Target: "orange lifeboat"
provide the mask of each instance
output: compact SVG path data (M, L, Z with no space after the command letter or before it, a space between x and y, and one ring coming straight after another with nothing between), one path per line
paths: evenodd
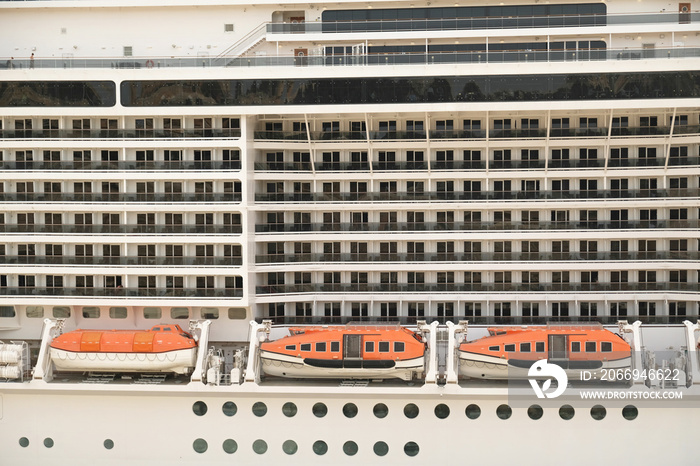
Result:
M490 328L488 336L472 341L462 343L459 347L460 374L467 377L490 379L526 379L530 368L535 362L544 359L563 368L568 376L579 378L581 371L588 371L593 377L605 370L629 368L631 363L631 347L623 338L599 326L585 325L576 326L550 325L542 326L499 328Z
M50 343L50 356L57 370L74 371L158 372L172 372L184 374L190 371L195 365L197 352L197 344L192 335L186 332L178 325L160 324L146 331L134 330L89 330L79 329L59 335Z
M419 334L398 325L347 325L341 326L303 327L289 329L290 335L274 341L263 342L260 347L263 372L268 375L295 378L319 378L374 379L397 378L408 380L421 376L425 368L424 358L426 345Z

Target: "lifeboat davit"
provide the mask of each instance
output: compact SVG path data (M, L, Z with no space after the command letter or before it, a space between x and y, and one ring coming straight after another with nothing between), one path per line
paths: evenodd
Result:
M274 341L263 342L260 347L260 352L263 372L269 375L294 378L382 379L391 378L411 380L415 377L422 377L425 367L424 359L426 347L421 335L398 325L346 325L339 326L301 327L288 329L291 335Z
M172 372L180 374L189 373L196 364L197 344L192 335L186 332L178 325L160 324L148 330L89 330L79 329L59 335L50 343L50 357L57 370L72 371L146 372Z
M590 376L598 378L604 370L629 368L631 363L631 347L623 338L599 326L587 325L575 326L550 325L548 326L529 326L505 328L490 328L488 336L472 341L462 343L459 347L460 375L474 378L493 379L527 379L529 369L536 361L544 359L563 368L569 377L580 381L581 371L587 371Z

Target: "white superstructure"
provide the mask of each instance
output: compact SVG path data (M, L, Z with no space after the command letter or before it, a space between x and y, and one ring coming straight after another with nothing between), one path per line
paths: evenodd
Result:
M684 361L697 362L696 341L682 332L681 322L697 320L700 240L700 14L692 3L640 2L495 2L487 3L356 1L329 3L186 1L118 2L110 0L0 2L0 341L28 343L33 366L40 355L44 319L63 319L64 328L147 328L158 323L209 319L208 341L223 358L222 373L243 370L251 320L271 319L275 325L383 320L405 322L470 320L470 339L486 325L544 323L551 320L640 321L653 327L653 350L675 347ZM48 449L40 444L83 423L79 430L91 443L84 458L157 464L152 442L129 421L123 434L85 428L90 412L105 418L146 412L163 432L191 423L203 434L181 429L160 446L164 465L174 457L193 462L261 459L252 442L265 439L267 461L357 461L404 464L417 441L421 457L456 462L449 449L471 438L480 458L521 457L542 444L523 408L506 422L490 412L507 403L507 387L452 382L445 342L454 340L453 326L434 331L434 374L420 387L391 384L347 387L299 382L259 384L247 374L242 385L78 384L54 380L0 383L0 450L15 462L76 460L73 437ZM698 428L681 409L651 409L631 422L616 413L596 425L587 413L596 402L578 401L576 418L563 426L555 410L538 421L556 451L574 448L567 435L585 440L583 463L593 461L596 441L608 459L654 455L617 450L654 424ZM328 456L318 454L315 441L336 427L341 432L359 432L357 457L327 435ZM236 402L238 415L192 415L194 402L215 406ZM465 425L463 412L469 404L481 405L483 426ZM297 454L285 441L292 421L300 422ZM229 419L240 429L235 454L225 433ZM293 401L309 418L288 418L282 405ZM325 403L331 413L320 427L313 400ZM370 439L377 430L387 433L388 455ZM40 426L34 420L50 410L62 420ZM358 418L337 413L348 401L360 408ZM378 402L390 406L387 418L370 414ZM420 399L417 420L400 411ZM400 434L409 418L416 426L411 440ZM449 419L439 418L436 404L453 409ZM257 416L256 401L271 408L266 416ZM690 461L689 452L675 452L671 459ZM93 442L97 435L112 440L111 447ZM503 453L503 437L519 446ZM445 428L464 435L440 438Z

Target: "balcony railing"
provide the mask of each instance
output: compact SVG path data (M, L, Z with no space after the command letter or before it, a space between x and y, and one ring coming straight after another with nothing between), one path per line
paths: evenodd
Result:
M679 252L660 251L650 252L568 252L564 253L550 252L499 252L465 253L352 253L269 254L256 255L256 264L294 263L307 262L327 263L332 262L512 262L522 262L545 261L553 262L570 261L646 261L697 261L700 257L700 253L687 251Z
M356 193L352 192L332 193L256 193L255 198L256 202L297 203L302 202L375 202L398 201L409 202L442 201L475 201L498 200L564 200L587 199L630 199L676 197L700 197L700 189L696 188L687 189L650 189L628 190L573 190L551 191L491 191L469 192L447 191L410 193L412 192L368 192Z
M67 265L112 265L129 266L133 265L144 266L242 266L242 257L227 257L223 256L211 257L189 256L159 256L153 257L131 256L109 257L98 256L38 255L0 255L0 265L28 265L32 264L39 265L54 265L58 264Z
M65 202L129 202L140 203L165 202L169 203L192 202L196 203L203 202L241 202L242 197L240 193L179 193L175 194L163 193L142 194L137 193L23 193L0 193L0 202L54 202L58 203Z
M495 284L460 284L454 283L434 284L379 284L375 283L363 284L297 284L256 286L257 295L274 294L313 293L458 293L546 293L555 292L568 293L591 292L624 292L657 291L696 292L700 291L700 286L696 283L675 283L671 282L637 283L548 283L526 284L513 283Z
M241 162L237 161L98 161L38 161L0 161L0 170L63 170L67 171L78 170L86 171L119 170L161 170L165 171L224 170L241 170Z
M8 224L0 224L0 233L45 233L78 234L172 234L242 234L242 225L142 225L138 224L120 225L87 225L65 224L57 225L35 224L26 225Z
M104 130L66 130L58 129L54 130L42 129L6 129L0 131L0 139L196 139L207 138L216 139L241 138L241 129L203 129L159 130L116 129ZM38 63L45 60L37 60Z
M243 289L211 288L124 288L112 287L108 288L86 287L69 288L65 287L0 287L0 296L41 296L92 297L129 297L190 298L198 297L207 298L241 298L243 294Z
M674 220L658 219L656 220L596 221L577 221L487 222L377 222L355 223L297 223L257 224L255 228L256 233L263 233L345 232L368 232L417 231L435 232L446 231L489 231L518 230L565 230L588 229L607 230L630 229L700 229L700 220Z

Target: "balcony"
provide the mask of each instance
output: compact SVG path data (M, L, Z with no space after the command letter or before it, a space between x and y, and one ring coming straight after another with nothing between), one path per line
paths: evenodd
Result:
M687 251L681 252L657 251L649 252L626 251L622 252L601 252L488 252L478 253L437 253L433 252L417 253L321 253L299 254L266 254L256 255L256 264L303 263L364 262L386 263L391 262L541 262L598 261L604 262L623 261L666 261L693 262L700 259L700 253Z
M664 291L697 293L700 289L698 283L678 283L666 282L644 283L629 282L631 283L549 283L527 284L512 283L496 284L460 284L456 283L432 284L380 284L376 283L362 284L297 284L256 286L257 295L278 294L309 293L453 293L547 293L555 292L560 293L602 293L656 291Z
M157 256L153 257L133 256L106 257L102 256L83 256L53 255L49 256L39 255L0 255L0 265L107 265L132 266L242 266L242 257L226 257L218 256L214 257L192 256Z
M146 297L169 298L221 298L226 299L243 297L243 289L209 288L109 288L85 287L78 288L56 287L0 287L0 296L49 296L82 297Z
M119 202L140 203L175 203L232 202L241 202L243 196L239 193L124 193L0 193L0 202L23 202L69 203L76 202L99 203L115 203Z

